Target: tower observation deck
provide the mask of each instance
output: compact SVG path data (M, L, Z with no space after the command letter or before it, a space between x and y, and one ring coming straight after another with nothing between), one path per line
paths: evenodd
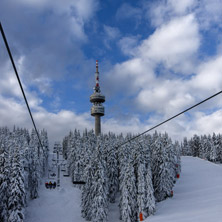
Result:
M96 60L96 67L95 78L96 84L94 88L94 92L90 97L90 102L93 104L91 108L91 114L94 118L95 116L95 135L98 136L101 132L101 119L100 121L101 116L104 116L105 112L104 106L101 104L105 102L105 96L101 94L99 82L99 77L98 64L98 60Z

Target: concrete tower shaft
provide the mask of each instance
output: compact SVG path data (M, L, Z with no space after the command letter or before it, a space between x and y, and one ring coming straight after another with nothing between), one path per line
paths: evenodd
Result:
M99 80L98 62L98 60L96 60L96 65L95 80L96 84L94 88L94 92L90 97L90 101L93 105L91 108L91 115L95 117L95 133L97 137L101 132L101 122L100 117L103 116L104 116L105 110L103 105L101 104L105 102L105 96L101 94Z

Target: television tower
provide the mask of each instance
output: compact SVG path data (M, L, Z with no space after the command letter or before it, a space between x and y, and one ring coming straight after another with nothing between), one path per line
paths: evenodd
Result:
M99 77L98 64L98 60L96 60L96 67L95 78L96 84L94 88L94 92L90 97L90 101L93 105L91 108L91 115L95 117L95 135L98 136L101 132L101 124L100 117L103 116L104 116L104 112L105 110L103 105L101 104L105 102L105 96L101 94L99 82Z

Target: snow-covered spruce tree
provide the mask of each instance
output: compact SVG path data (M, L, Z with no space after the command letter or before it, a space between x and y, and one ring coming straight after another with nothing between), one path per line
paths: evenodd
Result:
M41 160L42 158L41 162L43 175L44 175L48 167L48 159L49 145L47 131L43 129L40 133L41 142L43 147L42 149L41 147Z
M29 182L30 198L33 199L37 198L38 196L38 190L41 172L43 171L39 168L41 167L39 161L39 154L38 139L36 134L34 130L33 130L31 134L30 145L29 143L30 151L30 155L29 174Z
M217 137L215 133L213 133L212 139L212 143L210 151L210 161L215 162L218 160L219 148L219 140L218 142Z
M153 140L151 145L152 163L152 173L153 179L152 177L154 192L154 194L157 201L161 201L158 199L157 200L157 195L159 191L158 191L160 184L160 171L161 171L160 167L163 162L162 157L162 146L160 138L160 136L158 136L156 132L155 132L153 136Z
M167 135L166 134L162 137L161 135L157 136L159 137L155 140L153 148L156 150L153 150L153 157L152 155L153 161L153 178L154 194L157 201L161 201L165 199L167 197L171 195L171 191L172 189L175 176L175 171L170 169L172 166L169 157L168 153L172 148L172 142L169 140Z
M119 172L118 168L117 155L116 138L114 134L110 134L104 137L105 141L105 143L104 144L107 151L107 168L108 180L109 200L112 204L113 203L115 202L115 198L119 188Z
M122 185L124 180L125 174L125 169L127 168L128 162L130 158L131 152L130 148L131 149L130 143L126 143L125 145L118 147L117 158L118 158L119 174L119 183L120 199L119 203L120 213L120 220L122 220L122 213L121 215L122 209L122 201L123 197L122 192ZM117 137L119 142L119 144L121 144L127 140L131 139L130 138L130 135L127 135L124 139L123 135L121 135Z
M74 148L72 153L74 158L73 157L73 162L71 164L70 170L70 174L72 177L72 181L80 181L82 177L83 171L83 163L84 159L83 148L82 139L80 138L78 138L75 143L75 148Z
M185 137L183 141L182 150L182 155L185 156L191 156L192 154L192 152L188 142L187 137Z
M178 173L179 175L181 171L181 146L180 146L178 141L176 141L173 145L173 156L172 158L174 166L176 166L176 172L175 177Z
M222 162L222 135L220 134L217 135L218 145L219 150L218 153L218 160L221 164Z
M69 136L66 136L63 140L62 145L62 149L63 157L66 161L68 157L68 144Z
M136 199L137 201L137 196L136 179L132 160L128 160L127 164L125 166L125 170L123 168L124 173L122 182L120 185L121 192L120 207L121 220L124 222L132 222L137 221L137 204Z
M29 189L29 187L28 180L30 171L29 173L30 154L30 151L27 139L25 135L23 133L23 138L24 140L22 146L21 145L22 149L20 151L20 156L22 165L24 169L24 182L26 193Z
M138 214L137 193L137 172L136 151L134 150L135 146L135 143L127 143L127 144L123 146L123 152L125 149L125 159L122 155L122 160L124 160L124 163L120 169L120 216L122 221L136 221L138 218ZM132 135L127 135L127 141L131 136Z
M156 207L154 193L153 185L152 180L152 174L151 167L149 164L146 170L145 178L145 182L146 186L145 187L146 195L146 199L145 212L144 216L147 217L154 213L156 209Z
M138 203L139 210L138 213L142 212L145 218L154 213L155 211L155 201L153 185L152 181L151 162L151 154L150 149L151 137L149 136L144 138L142 142L139 143L139 141L136 143L140 145L138 152L139 153L138 158L138 176L137 180L138 192L138 198L140 195L140 199L144 199L145 201L144 202L145 204L143 209L142 210L141 205L143 205ZM143 189L143 184L141 187L141 183L142 185L144 180L144 192ZM142 175L141 171L142 172L144 173Z
M100 142L98 142L98 146L94 152L92 159L91 157L90 165L87 169L87 174L88 178L87 178L85 187L83 188L82 195L82 216L86 218L88 220L90 220L94 222L103 222L107 221L108 205L108 183L106 175L106 168L104 160L100 157L102 157L102 150L101 152L102 147Z
M193 156L195 157L199 157L200 149L201 148L200 137L198 135L194 135L193 138L193 145L192 143L193 147L192 145L193 149Z
M138 209L137 215L138 217L141 212L145 217L145 218L147 217L146 208L147 199L146 192L146 177L145 179L146 170L145 161L144 156L145 158L144 152L144 148L138 140L135 142L140 146L136 146L139 148L133 148L138 151L136 151L138 155L137 156L136 162L137 170L136 168L137 186L137 201Z
M82 217L89 221L92 219L92 214L91 209L93 196L92 198L92 189L91 191L92 185L94 174L94 170L90 162L86 168L85 170L84 177L85 184L82 189L81 205L82 209L81 211Z
M165 169L163 172L163 177L165 182L164 189L166 196L167 197L171 196L171 191L175 182L175 178L177 173L177 169L176 164L178 164L177 155L175 148L170 138L169 138L167 133L165 133L162 137L163 143L162 141L163 145L164 165L163 163Z
M199 157L203 159L208 159L207 155L208 149L208 144L207 140L208 140L206 135L204 135L200 137L200 150Z
M2 137L1 139L0 146L0 156L1 160L0 173L0 212L0 221L7 221L8 217L8 204L9 192L10 176L10 167L11 169L10 163L9 150L5 143L6 143L7 139L3 141Z
M80 154L79 154L81 147L81 137L79 131L75 130L74 133L72 132L71 131L68 139L67 150L67 161L68 169L69 173L72 178L72 182L73 181L75 180L75 164L77 164L77 160L79 159ZM79 170L77 169L76 169L77 172Z
M93 193L92 214L92 221L95 222L105 222L107 221L108 211L108 188L107 169L106 162L105 162L103 154L104 146L103 139L100 135L100 137L97 137L97 148L95 153L96 155L94 159L93 157L92 164L95 168L93 169L95 170L93 179L92 188Z
M188 141L189 147L190 145L192 152L193 150L192 155L195 156L196 156L198 152L198 158L199 157L213 162L220 162L221 160L222 155L221 146L222 148L221 136L220 134L216 135L214 132L213 135L205 135L199 136L195 135ZM199 151L197 152L194 151L197 150Z
M24 219L24 211L26 199L24 182L23 171L23 166L21 166L19 150L18 146L17 148L16 146L13 154L12 165L10 175L9 194L10 194L8 200L8 222L22 222Z

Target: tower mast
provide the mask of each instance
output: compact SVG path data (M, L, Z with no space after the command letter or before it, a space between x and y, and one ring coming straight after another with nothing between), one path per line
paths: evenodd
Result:
M101 135L101 119L100 121L101 116L104 116L105 110L103 105L101 104L105 102L105 96L101 94L101 92L99 82L99 77L98 64L98 60L96 60L96 65L95 80L96 84L94 88L94 92L90 97L90 101L93 105L91 108L91 115L95 117L95 134L97 137L100 133Z

